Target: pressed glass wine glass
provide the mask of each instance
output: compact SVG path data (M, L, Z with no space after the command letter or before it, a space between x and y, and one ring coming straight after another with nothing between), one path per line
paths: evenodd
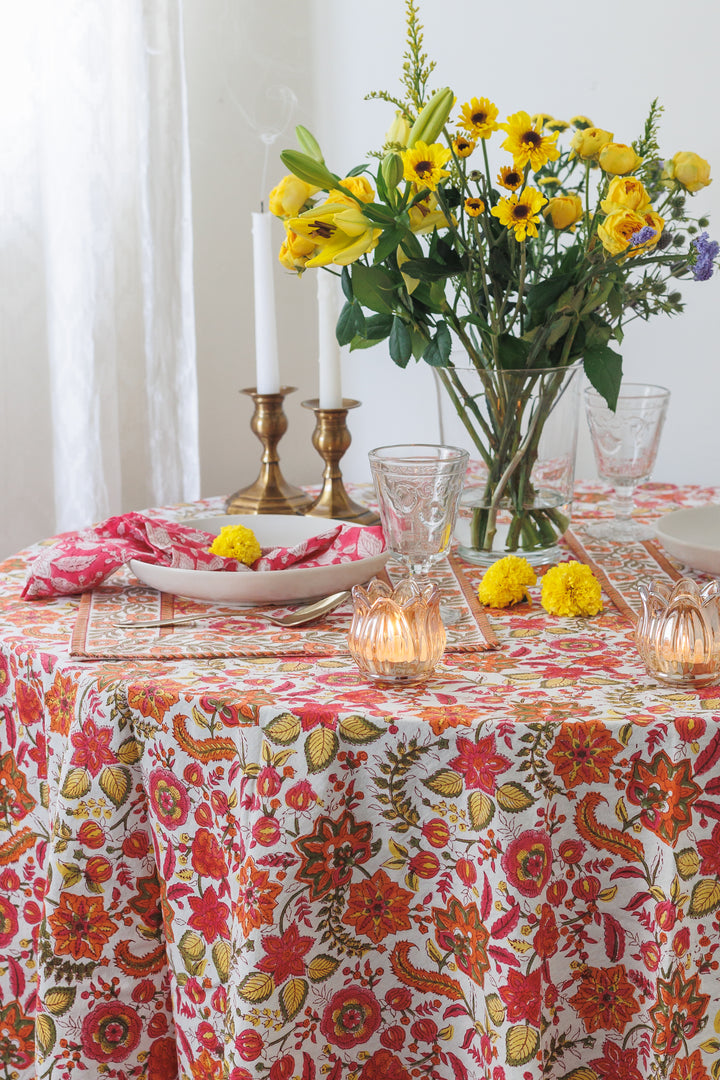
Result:
M591 387L585 390L586 411L598 473L601 479L612 486L614 518L587 527L588 533L598 539L627 542L649 539L655 535L652 528L632 518L636 487L648 479L654 465L671 391L661 386L637 383L622 385L615 411L610 410L602 396Z
M369 458L386 544L391 554L404 564L408 572L422 586L428 583L428 575L431 567L447 555L451 543L469 455L464 449L451 446L428 444L406 444L380 447L370 451Z

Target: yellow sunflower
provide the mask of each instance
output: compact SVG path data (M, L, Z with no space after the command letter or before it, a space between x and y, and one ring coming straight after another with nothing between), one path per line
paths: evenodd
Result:
M561 153L556 146L557 132L548 136L543 134L540 123L534 124L527 112L521 111L508 116L507 122L499 125L502 130L506 131L508 136L501 146L513 155L514 163L517 168L522 169L529 163L532 170L537 171L550 160L556 160Z
M418 140L412 148L403 152L402 157L404 169L404 179L434 191L441 180L451 174L443 168L451 156L451 150L438 143L428 144Z
M491 214L499 219L501 224L514 231L516 240L523 241L528 236L534 237L538 235L537 226L540 222L539 212L548 200L535 188L526 188L519 197L513 194L506 198L500 199L497 205L491 209Z
M485 204L482 199L478 198L470 197L465 199L465 208L466 212L469 216L476 217L480 215L485 209Z
M508 190L515 191L522 186L524 179L523 171L512 166L503 166L500 171L497 177L498 184Z
M468 102L463 105L457 124L470 135L477 139L479 138L486 139L490 137L494 131L498 130L497 118L498 114L498 107L487 98L479 98L474 97Z
M453 147L456 155L461 158L468 157L474 150L476 145L475 141L469 139L462 135L458 135L453 141Z

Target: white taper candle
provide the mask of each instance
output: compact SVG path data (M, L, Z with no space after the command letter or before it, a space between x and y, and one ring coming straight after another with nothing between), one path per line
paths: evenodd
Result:
M280 392L280 385L273 273L274 263L271 229L272 215L268 212L253 212L252 217L255 331L256 367L256 389L258 393L271 394Z
M318 319L319 337L319 408L330 409L342 407L341 356L335 330L339 312L339 285L337 275L318 268L317 277Z

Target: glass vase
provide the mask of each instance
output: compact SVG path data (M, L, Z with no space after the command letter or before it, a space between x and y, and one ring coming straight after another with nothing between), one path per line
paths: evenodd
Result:
M469 450L470 464L455 528L459 555L466 561L485 566L510 553L522 556L535 565L557 561L562 552L557 543L570 522L574 481L582 366L581 362L564 368L481 369L471 366L436 369L440 440Z

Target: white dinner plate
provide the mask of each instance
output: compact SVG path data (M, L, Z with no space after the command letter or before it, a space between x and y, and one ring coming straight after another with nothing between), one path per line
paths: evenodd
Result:
M720 576L720 505L710 505L701 507L683 509L669 513L660 518L656 525L657 538L668 552L691 568Z
M347 589L367 581L381 571L388 557L388 551L376 555L340 564L269 571L241 572L183 569L147 563L137 559L130 560L129 567L142 583L166 593L192 599L228 604L252 605L263 603L283 603L311 599ZM223 526L240 524L252 529L263 549L278 546L291 547L303 540L330 531L334 526L350 524L341 520L288 515L219 515L184 520L183 524L217 535Z

